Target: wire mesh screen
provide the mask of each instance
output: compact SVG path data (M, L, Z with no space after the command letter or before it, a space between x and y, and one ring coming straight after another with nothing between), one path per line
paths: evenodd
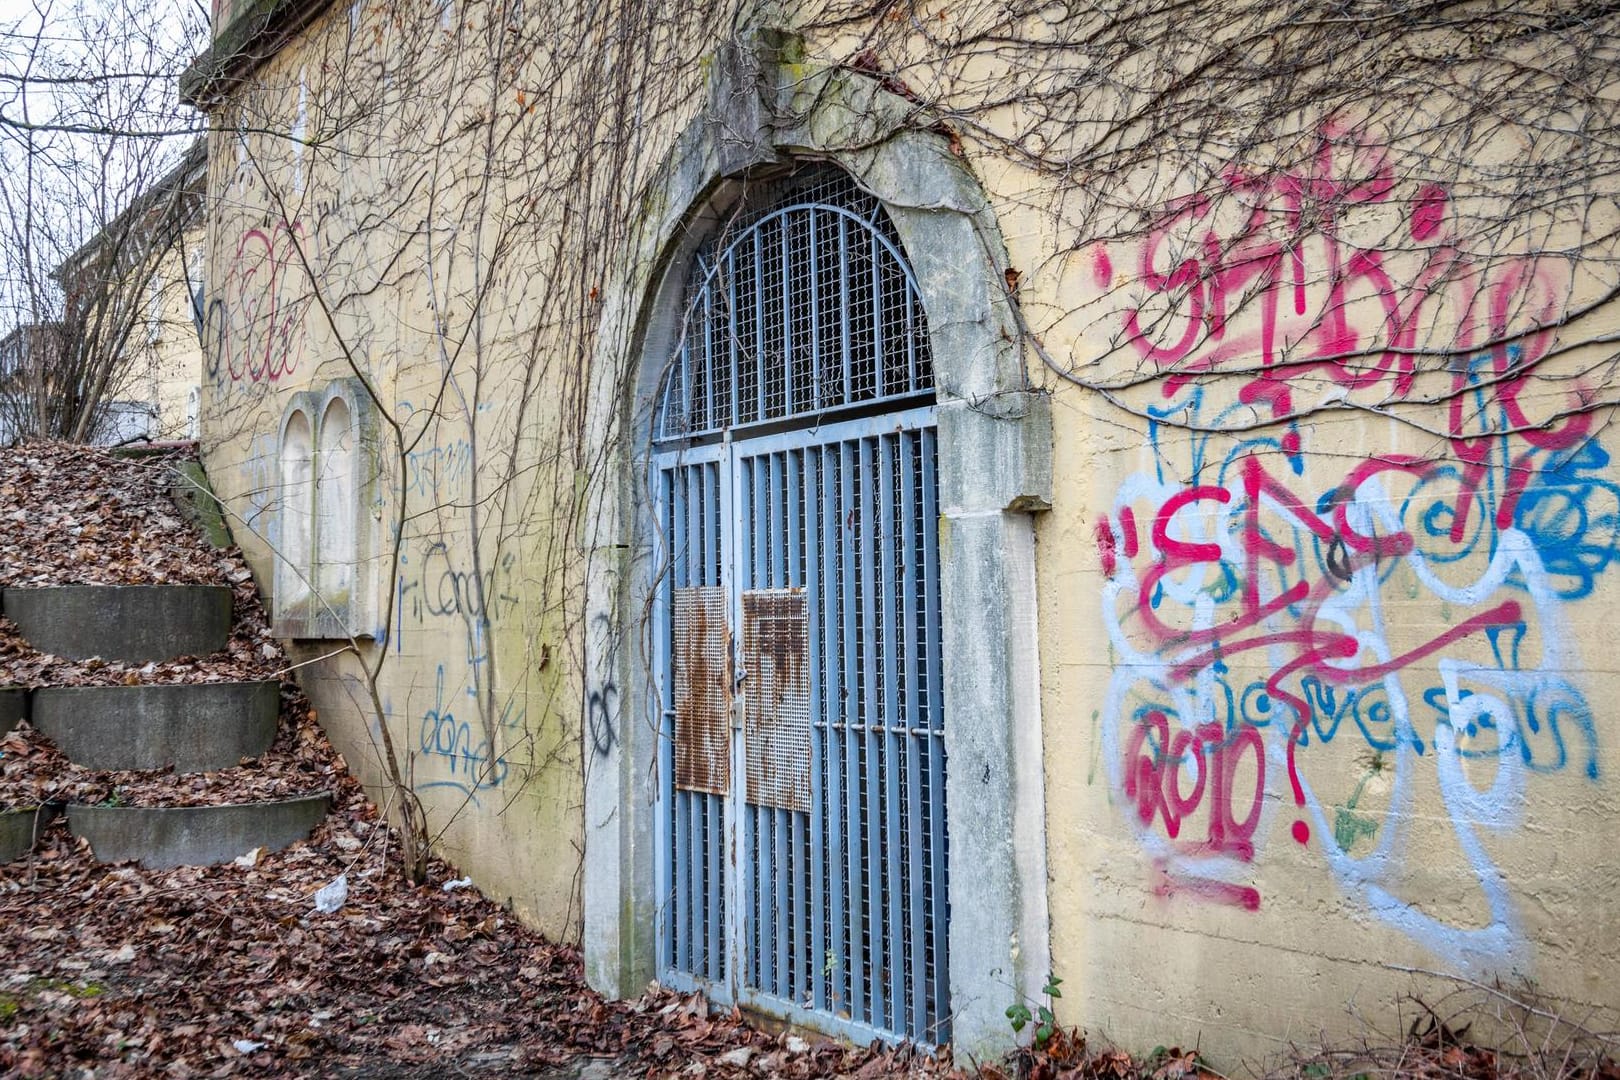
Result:
M719 586L701 585L674 589L671 629L672 671L678 727L674 734L675 756L674 785L683 790L726 795L730 785L730 674L726 645L726 594Z
M746 801L753 805L808 812L810 800L810 741L807 595L803 589L746 591L741 596L742 605L746 771Z
M697 437L734 426L829 414L844 408L898 400L931 390L933 375L922 303L891 223L876 198L858 188L847 173L819 165L765 187L751 203L760 208L735 219L698 254L684 311L683 329L666 377L655 433L660 440Z

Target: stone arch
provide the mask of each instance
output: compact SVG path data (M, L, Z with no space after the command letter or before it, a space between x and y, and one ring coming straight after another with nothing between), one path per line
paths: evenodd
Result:
M647 655L637 633L656 573L645 479L652 417L665 360L679 329L681 299L693 251L737 202L750 179L801 156L835 162L883 203L905 249L927 308L937 391L942 591L952 864L974 870L952 877L950 946L955 1043L969 1052L996 1051L1011 1037L1002 1011L1010 1000L1036 998L1048 968L1044 810L1031 512L1050 506L1050 413L1047 399L1028 385L1005 281L1006 257L993 214L977 183L940 135L913 127L914 107L861 75L798 64L793 39L767 33L724 49L713 65L706 112L680 136L647 200L643 232L626 286L609 296L596 371L629 373L623 384L608 377L593 389L592 431L612 443L612 471L594 499L587 571L586 699L614 701L612 717L588 716L584 946L588 980L610 995L637 993L655 973L654 762L658 703L647 684ZM612 353L629 341L632 361Z
M313 569L314 522L311 506L314 487L314 425L307 403L298 400L288 408L283 421L278 444L279 526L277 540L280 550L276 565L275 609L280 619L282 613L300 609L306 603L311 590Z
M277 453L280 473L278 549L272 625L281 636L310 639L339 639L380 636L384 629L376 626L376 560L381 548L378 516L373 513L378 475L375 408L363 382L345 377L292 395L283 416Z
M317 541L316 562L319 568L321 591L331 605L347 608L350 598L357 554L358 515L356 509L358 450L353 411L342 395L333 395L325 404L320 420L318 434L316 490Z

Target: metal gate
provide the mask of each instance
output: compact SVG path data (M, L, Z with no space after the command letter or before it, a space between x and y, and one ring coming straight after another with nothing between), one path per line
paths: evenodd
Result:
M664 981L861 1038L949 1039L947 849L940 657L936 460L931 371L923 309L882 207L840 173L821 166L771 186L753 212L704 248L693 270L686 324L660 402L653 476L665 571L655 597L655 657L662 706L658 951Z

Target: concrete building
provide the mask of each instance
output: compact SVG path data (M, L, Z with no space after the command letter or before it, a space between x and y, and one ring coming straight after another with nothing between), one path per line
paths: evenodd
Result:
M687 6L272 0L218 9L215 44L182 83L210 121L205 461L328 730L383 803L415 813L452 863L550 934L581 939L592 984L628 996L655 978L835 1033L944 1042L981 1055L1011 1043L1005 1009L1063 978L1059 1018L1139 1049L1180 1042L1223 1066L1389 1016L1397 996L1502 981L1610 1028L1620 1017L1614 864L1602 839L1620 820L1607 625L1620 532L1620 479L1608 452L1616 319L1608 22L1550 2L1535 21L1484 4L1464 20L1380 5L1316 17L1261 4L1129 5L1114 15L1050 4Z
M127 206L49 272L61 302L57 321L20 327L0 340L0 446L20 437L74 437L91 444L114 445L142 440L194 439L197 433L203 366L200 303L205 234L204 199L206 144L198 139L176 163L141 189Z
M110 291L129 294L119 305L131 309L118 317L129 324L101 422L91 441L112 445L143 439L182 440L197 438L203 369L200 298L205 238L204 187L206 176L206 143L199 139L173 167L159 177L132 207L113 221L56 272L70 286L75 262L97 264L97 247L110 244L130 249L140 280Z

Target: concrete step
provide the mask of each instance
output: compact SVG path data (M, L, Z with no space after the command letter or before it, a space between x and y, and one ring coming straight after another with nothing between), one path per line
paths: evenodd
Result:
M325 793L279 801L196 807L119 807L70 805L66 811L70 830L89 841L96 859L105 862L134 860L149 868L161 869L184 865L210 865L228 862L258 847L275 852L307 837L327 812L331 794Z
M234 767L242 757L258 757L269 749L274 739L279 715L279 681L267 680L256 682L42 688L31 692L31 723L78 765L97 770L150 770L172 766L179 773Z
M96 656L109 660L142 663L190 655L208 655L226 646L232 625L232 592L225 586L191 585L145 585L123 586L73 585L30 588L7 588L0 596L0 610L17 624L24 637L39 651L78 660Z
M0 736L3 736L17 726L19 722L28 718L27 690L19 687L0 687Z
M10 862L31 850L38 837L58 814L61 809L55 804L45 804L40 806L0 811L0 863Z

